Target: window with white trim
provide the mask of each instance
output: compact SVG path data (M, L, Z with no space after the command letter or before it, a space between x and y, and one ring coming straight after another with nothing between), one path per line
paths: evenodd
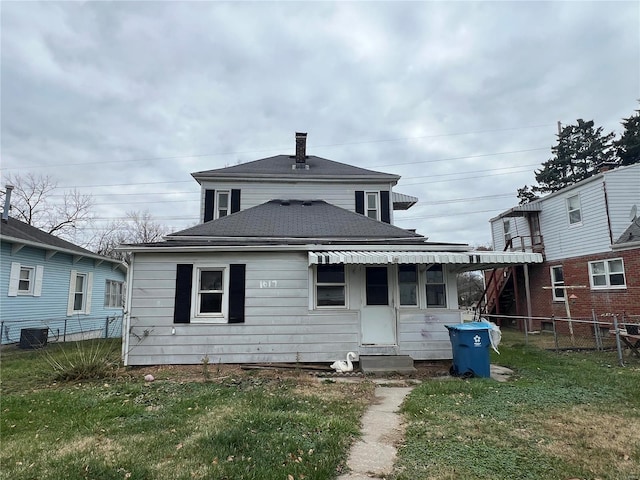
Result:
M607 289L626 288L626 282L624 270L623 258L614 259L589 262L590 285L592 289Z
M195 317L214 318L218 318L225 321L226 316L228 283L227 274L227 269L223 267L200 267L195 269L196 279L195 300L194 304L195 310Z
M554 266L550 267L551 277L551 286L555 288L552 289L553 295L553 301L564 301L565 297L565 289L563 288L565 284L564 279L563 266Z
M381 219L380 218L379 205L379 192L366 192L366 215L370 218L377 220Z
M74 299L73 302L73 312L84 312L86 303L87 283L87 278L85 274L77 274L75 278L75 286L73 294Z
M217 213L217 218L221 218L228 215L230 211L230 191L216 191L217 199L216 203L217 207L216 211Z
M35 275L35 267L21 266L20 268L18 286L18 295L33 295L33 291Z
M9 278L9 283L7 292L7 296L11 297L20 296L32 296L37 297L41 296L44 268L42 265L32 266L20 264L19 262L11 262Z
M104 306L107 308L122 308L123 304L123 287L124 283L120 281L110 280L106 280L105 285L105 293Z
M436 307L446 308L446 283L445 281L443 265L439 264L435 264L428 268L426 272L426 294L427 308Z
M581 213L580 198L578 194L567 198L567 209L569 221L570 225L580 224L582 220L581 217Z
M398 275L399 293L400 305L405 306L418 306L418 273L416 265L406 264L408 265L398 265Z
M511 222L509 218L505 218L504 220L503 218L503 226L504 238L505 246L508 244L512 237L510 232L511 228Z
M325 307L346 307L346 291L345 270L344 265L316 265L316 307L320 308Z
M89 314L91 310L91 303L93 279L93 272L81 273L76 270L71 270L70 274L69 295L67 313L67 315L82 314Z

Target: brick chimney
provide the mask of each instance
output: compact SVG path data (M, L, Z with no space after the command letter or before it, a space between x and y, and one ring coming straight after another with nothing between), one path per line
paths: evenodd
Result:
M296 153L295 157L296 161L296 164L306 164L306 141L307 133L303 133L295 132L296 149Z

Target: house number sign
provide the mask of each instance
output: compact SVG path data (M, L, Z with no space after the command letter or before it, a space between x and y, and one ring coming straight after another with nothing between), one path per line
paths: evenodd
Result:
M259 282L261 290L263 288L277 288L277 284L278 284L277 280L264 280Z

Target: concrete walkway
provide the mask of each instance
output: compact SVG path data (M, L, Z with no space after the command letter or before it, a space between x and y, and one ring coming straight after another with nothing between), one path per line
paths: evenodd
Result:
M375 390L375 402L369 408L362 418L362 437L353 445L347 463L351 472L340 476L337 480L361 480L373 478L384 478L392 472L396 454L396 444L402 440L404 431L398 410L404 399L412 389L412 387L396 387L378 386Z

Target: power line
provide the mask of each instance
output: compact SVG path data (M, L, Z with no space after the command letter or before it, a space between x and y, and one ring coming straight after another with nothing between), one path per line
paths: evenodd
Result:
M197 158L218 156L241 155L281 151L290 146L242 151L220 152L187 155L183 155L122 160L71 163L49 164L34 165L17 167L0 168L0 170L15 170L37 168L48 168L70 166L81 166L111 164L139 162L145 162L165 160L173 160L191 158ZM552 126L549 124L536 125L472 131L408 137L403 137L388 139L368 140L327 144L310 144L308 148L323 148L354 145L393 142L413 140L477 134L538 128L547 127Z

